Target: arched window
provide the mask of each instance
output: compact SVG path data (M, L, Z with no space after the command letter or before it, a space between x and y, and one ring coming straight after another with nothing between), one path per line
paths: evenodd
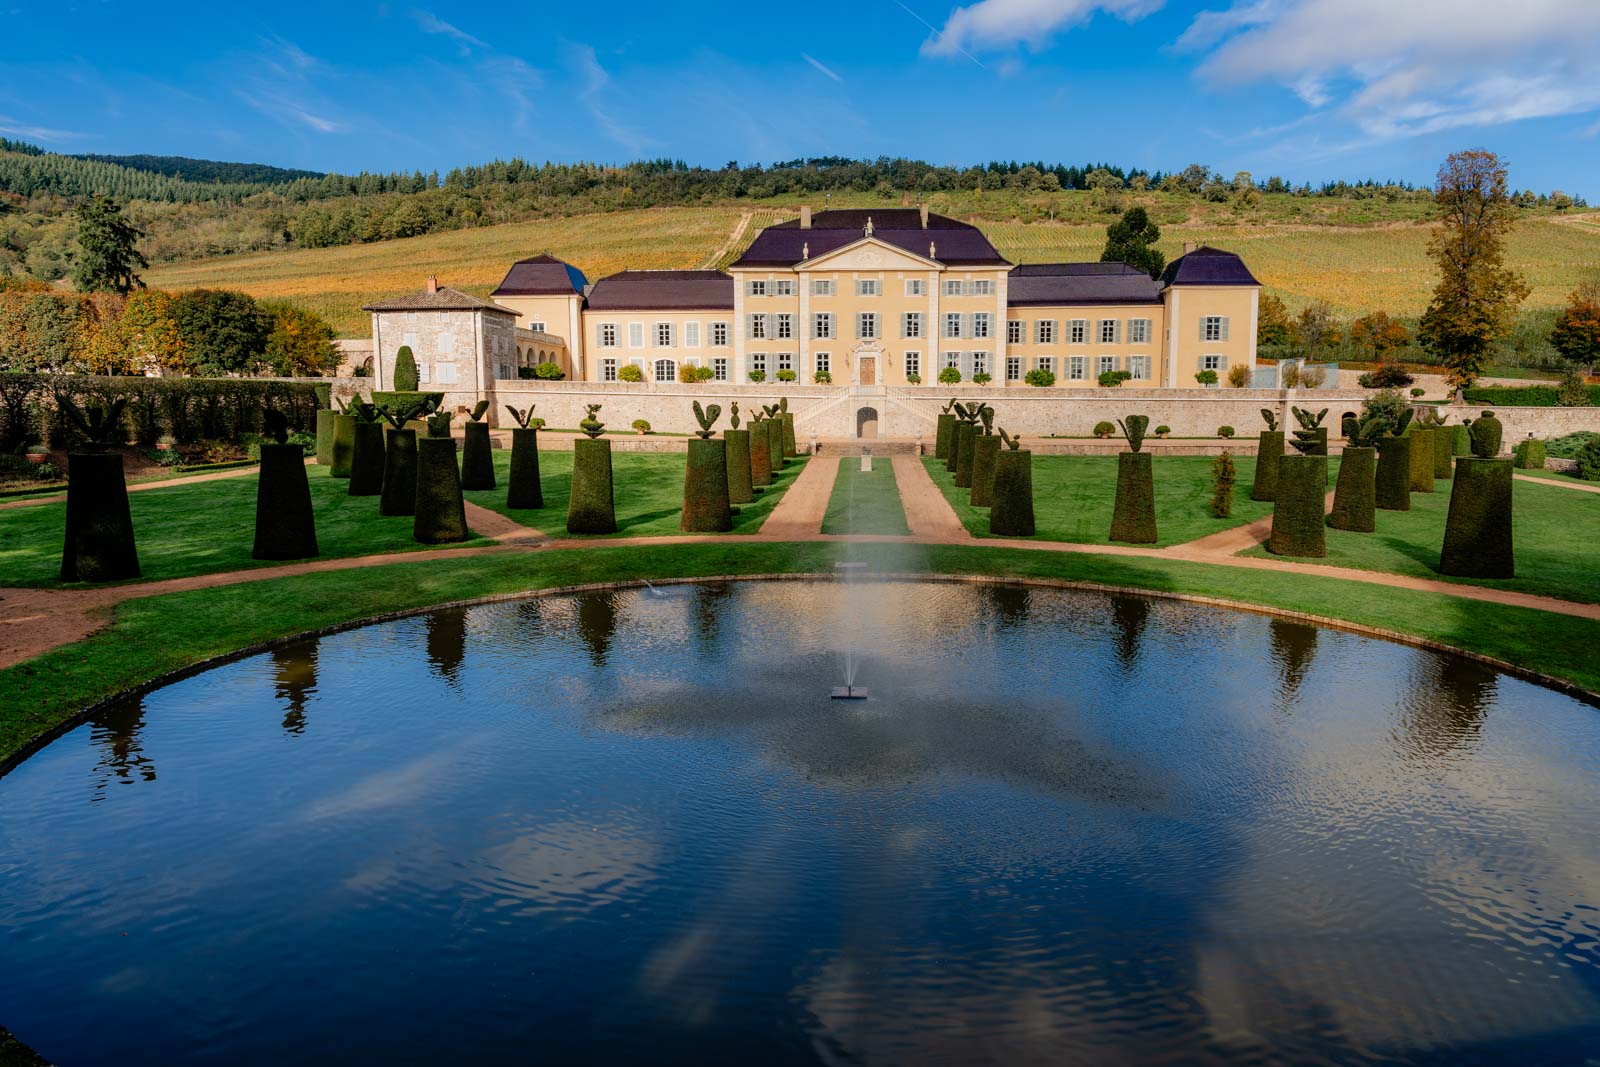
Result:
M657 359L655 363L654 377L655 381L668 382L677 381L676 363L669 359Z

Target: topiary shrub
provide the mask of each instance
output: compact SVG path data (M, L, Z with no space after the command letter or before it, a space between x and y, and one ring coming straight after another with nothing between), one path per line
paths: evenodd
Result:
M1377 460L1376 442L1391 429L1393 424L1384 416L1369 414L1360 417L1348 412L1342 420L1342 431L1347 443L1342 455L1333 505L1327 519L1329 527L1355 532L1372 532L1375 528L1375 487ZM1403 491L1409 507L1409 488Z
M1253 501L1274 501L1279 461L1285 451L1285 433L1274 428L1260 432L1251 495Z
M771 421L758 415L751 423L749 431L750 466L752 487L764 487L773 484L773 474L771 460L770 435L774 427Z
M1154 431L1155 435L1158 439L1165 439L1170 435L1171 431L1170 426L1162 425L1158 425Z
M1111 541L1141 544L1154 543L1157 539L1153 486L1152 458L1149 453L1126 451L1118 454L1118 468L1113 518L1110 534Z
M1229 425L1221 425L1217 431L1217 436L1224 439L1231 439L1235 434L1235 429Z
M1426 390L1420 387L1416 387L1409 390L1409 394L1414 398L1420 398L1426 395Z
M1472 454L1479 458L1497 458L1501 450L1503 434L1503 426L1490 410L1485 410L1478 419L1473 420L1469 428L1469 432Z
M496 484L490 428L484 417L489 407L489 400L482 400L476 404L463 428L464 434L462 453L461 480L463 490L492 490Z
M1326 556L1324 514L1325 489L1328 475L1326 457L1314 454L1284 455L1280 461L1271 531L1267 547L1272 554L1313 558Z
M923 383L920 374L913 372L905 376L906 382L911 385L919 385Z
M1020 437L1012 438L1002 428L998 434L1006 447L1000 450L996 458L993 498L989 518L989 531L991 535L1011 537L1032 537L1035 533L1035 522L1031 474L1031 451L1020 450Z
M448 430L450 412L441 412L429 419L429 436L417 440L416 491L414 506L413 539L422 544L441 544L465 541L469 537L457 460L456 442Z
M68 454L68 484L61 581L103 582L140 577L140 572L121 453L105 451L122 439L121 420L126 401L120 397L106 405L80 409L69 396L56 395L56 406L82 440L79 449Z
M335 416L332 444L330 472L330 477L346 479L350 477L354 454L356 416L347 408Z
M399 423L386 429L384 466L379 508L380 516L411 516L415 515L418 454L416 430L407 426L403 418Z
M1397 364L1385 362L1379 364L1373 371L1361 374L1358 378L1359 385L1364 388L1379 389L1389 389L1409 386L1414 383L1415 378Z
M533 375L537 380L557 381L565 379L565 374L560 365L552 361L545 361L536 365L533 369Z
M261 443L254 540L251 558L262 560L290 560L314 557L319 554L308 478L306 473L304 447L288 443L287 421L279 411L268 410L264 417L267 439Z
M629 383L642 383L644 379L643 371L638 365L629 363L618 369L617 380Z
M1131 372L1124 370L1108 371L1100 374L1097 379L1099 386L1108 388L1119 387L1123 382L1131 379Z
M994 434L985 432L974 437L970 502L974 507L990 507L993 502L995 472L997 459L1001 446L1001 439Z
M1232 516L1233 497L1236 480L1236 468L1230 453L1225 449L1213 462L1211 469L1213 484L1210 511L1214 517L1227 518Z
M698 400L693 405L695 416L701 427L696 438L689 440L680 528L683 532L696 533L725 532L732 530L726 442L712 437L714 423L720 415L720 406L714 404L703 408Z
M376 496L381 494L385 461L385 447L383 429L377 410L372 406L358 401L350 407L353 419L351 461L347 491L349 496Z
M781 413L782 431L782 444L785 457L798 457L797 438L795 428L795 417L793 413L785 410Z
M1457 459L1439 567L1441 573L1449 576L1488 579L1515 577L1512 525L1512 462L1502 459L1473 456Z
M1204 387L1209 387L1217 385L1219 381L1218 373L1214 370L1207 369L1197 372L1194 377L1197 383Z
M380 409L401 410L412 407L428 411L434 411L444 403L444 392L428 391L374 390L371 395L371 404Z
M333 463L334 445L334 437L336 413L329 409L317 409L316 414L316 461L319 466L329 466Z
M1375 443L1378 453L1375 475L1375 504L1378 509L1401 511L1410 511L1411 459L1412 439L1408 436L1391 436L1379 437Z
M393 374L393 386L396 391L411 392L418 390L420 382L419 373L412 349L407 345L402 345L398 351Z
M507 508L515 510L534 510L544 507L539 459L538 438L539 428L532 424L539 421L532 416L536 405L531 405L524 411L507 405L507 409L516 425L511 431L512 443L508 481Z
M957 421L957 416L950 410L955 401L951 400L937 416L934 457L938 459L948 459L950 446L954 427Z
M767 436L768 452L771 469L775 474L785 468L784 429L783 419L778 405L766 405L764 411L770 424Z
M595 436L576 441L574 445L573 470L566 531L572 534L608 534L617 532L614 504L611 441Z
M1235 388L1244 388L1250 385L1251 379L1251 371L1249 367L1242 364L1229 367L1228 376L1229 384Z
M1409 488L1411 492L1425 492L1430 493L1434 491L1434 468L1432 451L1434 436L1431 430L1413 425L1409 435L1411 440L1410 459Z
M943 384L957 384L963 379L959 368L947 366L940 371L936 380Z
M826 370L816 370L813 375L813 384L822 385L832 384L832 379L831 372Z
M1093 433L1095 437L1103 439L1109 438L1115 430L1115 425L1109 421L1102 420L1096 423L1093 429Z
M993 380L992 375L986 372L978 372L973 375L972 381L976 384L981 386L989 384Z
M783 368L776 371L776 380L780 382L789 383L797 380L797 374L793 369Z
M739 429L740 420L737 401L730 405L731 428L723 432L723 438L726 444L726 463L730 504L735 505L752 502L754 497L751 462L751 437L749 429Z
M1514 466L1521 469L1544 469L1546 465L1546 451L1545 442L1539 439L1529 438L1518 443L1514 450Z
M748 372L748 379L754 383L761 383L765 381L766 376L764 371L760 370L752 370Z
M970 421L965 421L958 425L954 442L956 463L954 483L956 487L970 489L972 482L972 468L974 455L975 439L979 432L976 424Z
M1050 387L1056 384L1056 376L1051 370L1037 368L1028 372L1024 377L1025 384L1036 387Z

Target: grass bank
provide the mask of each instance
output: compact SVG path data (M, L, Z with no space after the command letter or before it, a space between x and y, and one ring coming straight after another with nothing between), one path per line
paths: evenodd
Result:
M879 458L868 473L861 471L861 457L845 457L838 460L839 471L820 530L826 534L904 535L910 532L905 516L892 463L888 458Z

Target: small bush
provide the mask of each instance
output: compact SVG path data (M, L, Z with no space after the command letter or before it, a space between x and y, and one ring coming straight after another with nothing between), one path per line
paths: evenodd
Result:
M644 380L643 370L637 365L633 364L627 364L619 369L618 374L618 380L630 383L642 383Z
M817 370L813 376L813 384L821 385L832 384L832 379L831 372L827 370Z
M757 369L748 372L749 380L754 383L761 383L765 381L766 375L764 371Z
M1226 439L1231 439L1236 433L1234 427L1227 425L1221 425L1217 431L1217 436Z
M1424 396L1426 392L1425 388L1415 387L1409 390L1410 395L1415 398L1420 398Z
M1055 385L1056 377L1052 371L1044 369L1035 369L1028 372L1024 377L1025 383L1031 386L1040 387L1049 387Z
M945 367L940 372L938 376L938 381L943 384L956 384L962 381L962 376L960 370L955 367Z
M648 434L651 430L651 424L646 420L641 418L633 421L631 425L634 430L640 434Z
M529 428L542 429L546 424L546 419L536 417L531 419L530 419L528 424Z
M1101 438L1107 438L1116 431L1114 424L1108 421L1099 421L1094 427L1093 432L1096 437Z
M1159 438L1166 438L1171 432L1170 427L1166 425L1158 425L1155 429L1154 433Z
M920 374L914 372L906 375L906 380L908 384L915 385L920 385L922 381Z
M550 361L540 363L534 367L533 372L535 377L540 380L556 381L564 379L565 373L557 363Z
M1579 477L1587 480L1600 481L1600 435L1593 435L1582 448L1577 455L1577 472Z
M1212 462L1213 491L1210 503L1210 509L1213 516L1220 518L1230 517L1232 513L1233 497L1236 480L1236 467L1229 452L1225 450Z
M1120 386L1122 382L1129 380L1131 376L1131 372L1123 370L1105 372L1099 375L1097 379L1099 386L1111 388Z
M1363 388L1380 389L1403 388L1414 384L1415 378L1397 364L1389 363L1382 363L1374 370L1359 376L1358 381Z
M519 380L533 380L535 376L533 367L525 366L520 366L517 370L517 376Z
M1327 381L1327 373L1324 367L1306 367L1300 371L1300 383L1302 387L1312 389L1320 388Z
M973 383L980 385L985 385L993 380L992 376L986 372L979 372L973 376Z
M1244 388L1250 385L1251 379L1251 372L1249 367L1242 365L1235 365L1228 370L1228 381L1231 386L1237 388Z
M1209 387L1218 384L1219 376L1215 370L1206 369L1200 371L1195 374L1195 379L1198 384Z
M1397 423L1411 406L1398 390L1392 388L1379 391L1363 399L1362 406L1365 414L1383 417Z
M793 382L797 380L797 375L795 371L791 369L780 369L776 371L776 379L781 382Z
M1514 460L1514 466L1521 469L1544 469L1546 465L1546 449L1545 442L1539 439L1529 438L1519 442L1513 450Z
M1280 380L1280 387L1285 388L1296 388L1300 385L1301 377L1301 372L1298 364L1281 365Z

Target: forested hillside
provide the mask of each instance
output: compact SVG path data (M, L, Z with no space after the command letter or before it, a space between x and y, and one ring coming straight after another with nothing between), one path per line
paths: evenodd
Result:
M177 156L77 154L73 158L106 163L198 182L245 183L265 185L286 183L298 179L316 179L324 176L324 172L283 168L263 164L226 162Z

